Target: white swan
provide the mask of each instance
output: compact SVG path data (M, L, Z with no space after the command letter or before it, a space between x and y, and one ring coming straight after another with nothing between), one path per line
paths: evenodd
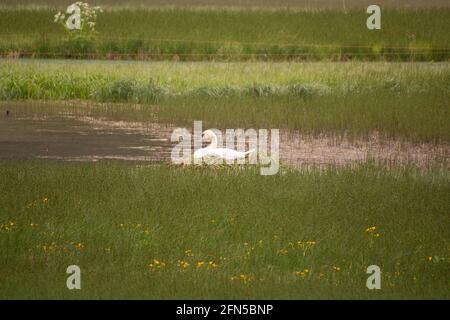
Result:
M230 160L241 159L245 158L249 154L255 152L255 148L246 152L237 151L232 149L224 148L217 148L218 140L216 134L211 130L207 130L203 132L202 138L206 140L210 140L211 144L204 148L199 149L194 152L194 159L198 159L206 157L218 158L226 160Z

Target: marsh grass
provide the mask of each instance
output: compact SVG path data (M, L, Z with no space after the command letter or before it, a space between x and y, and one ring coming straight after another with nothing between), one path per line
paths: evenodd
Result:
M268 177L260 176L256 170L177 168L164 165L136 166L117 163L77 164L50 162L3 162L0 167L0 247L0 267L2 278L0 297L5 298L219 298L296 298L403 298L448 299L448 235L448 171L436 170L417 171L413 168L384 168L368 164L355 169L340 169L293 171L284 169L279 175ZM65 289L67 265L78 264L82 271L82 290L74 292ZM378 264L382 271L382 290L368 290L365 286L367 265Z
M442 63L295 63L155 63L134 62L20 61L3 60L0 64L0 96L5 107L13 100L30 100L29 105L38 104L35 100L71 100L63 103L75 107L79 104L86 105L72 100L85 100L97 103L109 103L105 108L113 110L116 103L141 105L141 109L128 112L125 105L118 114L128 114L131 120L142 120L191 125L193 120L203 120L208 126L227 127L274 127L300 130L306 133L336 132L340 134L363 135L377 131L392 137L399 137L420 141L450 141L448 121L450 117L448 105L450 77L448 64Z
M367 16L364 10L317 10L267 9L181 8L125 9L109 10L99 16L96 27L99 33L95 39L71 41L63 29L53 23L54 9L45 8L35 9L2 8L0 12L0 51L3 56L19 57L159 60L255 60L339 60L428 61L448 61L450 52L449 31L450 8L409 9L383 9L383 30L371 31L367 29L365 23Z
M281 95L302 96L325 95L329 93L335 93L339 95L354 94L380 89L401 93L427 92L433 89L448 93L450 68L448 63L367 63L359 62L337 63L281 63L267 62L245 63L217 63L195 62L183 63L161 62L124 62L61 60L25 60L3 59L0 64L2 98L17 95L18 98L51 98L56 99L91 98L129 100L129 96L115 95L117 90L121 89L138 99L140 91L160 91L158 97L185 96L272 96ZM110 91L114 97L107 97Z
M339 97L334 96L318 97L303 100L298 98L281 97L275 98L247 98L221 99L213 98L191 99L180 99L176 102L172 101L149 107L146 112L155 114L159 121L183 124L191 126L194 120L202 119L208 127L231 128L237 127L248 128L258 127L263 128L281 128L300 131L305 134L319 134L326 133L340 136L345 135L350 138L367 137L374 132L379 132L387 138L397 138L417 142L431 142L435 143L446 142L450 140L450 130L447 119L450 115L446 99L437 93L426 95L414 95L406 98L398 95L375 92L373 94Z

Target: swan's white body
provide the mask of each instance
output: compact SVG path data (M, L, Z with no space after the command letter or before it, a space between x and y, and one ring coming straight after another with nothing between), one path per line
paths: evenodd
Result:
M206 130L203 134L203 138L211 140L211 144L204 148L199 149L194 152L194 159L198 159L206 157L212 157L227 160L243 159L249 154L253 153L256 150L254 149L246 152L238 151L232 149L224 148L217 148L218 141L215 133L211 130Z

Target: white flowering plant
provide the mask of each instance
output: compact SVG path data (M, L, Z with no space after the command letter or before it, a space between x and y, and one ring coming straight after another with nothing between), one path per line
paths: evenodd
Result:
M98 14L104 11L98 6L92 7L86 2L78 1L71 5L67 8L66 13L58 12L54 17L54 22L63 26L68 33L72 36L90 37L96 33L96 22Z

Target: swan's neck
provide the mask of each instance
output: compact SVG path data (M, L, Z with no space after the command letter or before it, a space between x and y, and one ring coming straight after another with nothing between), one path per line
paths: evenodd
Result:
M206 149L216 149L218 145L218 140L216 136L217 135L213 135L211 139L211 144L208 146L204 148Z

